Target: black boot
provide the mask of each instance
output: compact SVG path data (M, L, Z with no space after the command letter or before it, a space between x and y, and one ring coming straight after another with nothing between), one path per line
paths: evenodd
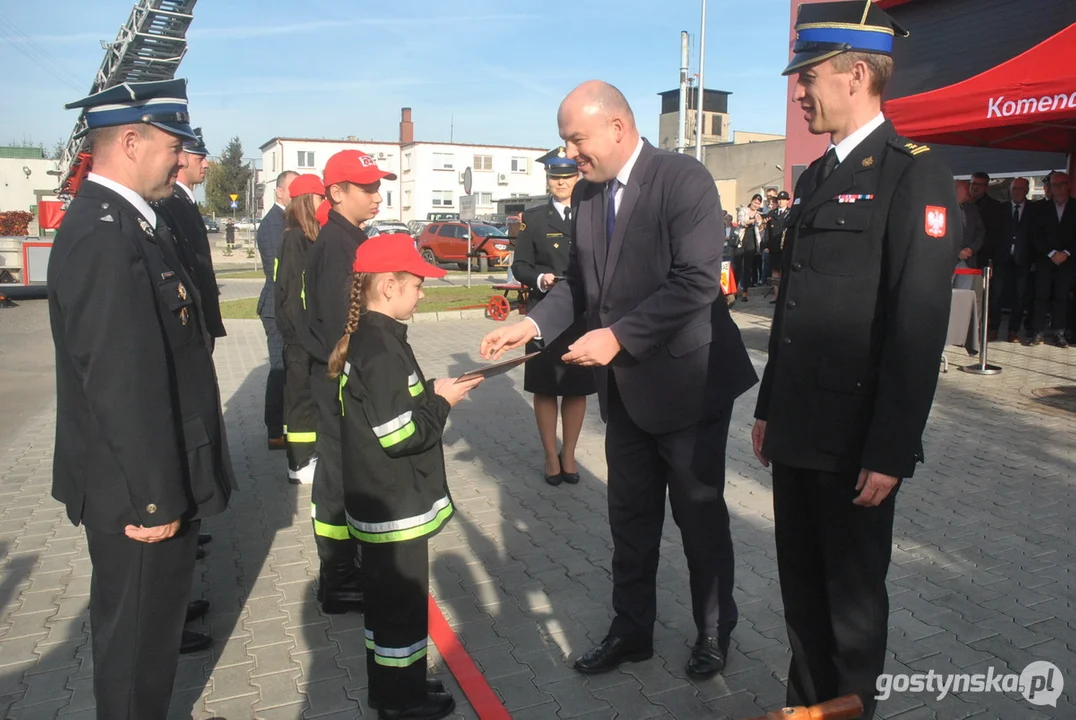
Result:
M358 552L358 544L352 540L336 540L316 535L316 542L321 563L318 599L325 614L341 614L349 612L362 612L364 599Z

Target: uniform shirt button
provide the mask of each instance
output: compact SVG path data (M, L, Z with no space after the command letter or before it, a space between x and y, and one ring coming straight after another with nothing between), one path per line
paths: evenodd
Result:
M783 344L787 346L792 344L792 339L786 336L783 340Z
M797 304L795 300L789 300L787 303L787 307L790 309L794 308L798 305Z
M152 514L154 514L157 510L158 509L156 505L152 503L151 503L147 505L146 509L147 513Z
M804 268L802 263L797 261L792 264L792 269L795 271L800 271Z
M843 218L839 218L836 220L836 224L840 225L844 225L845 223L845 219Z
M606 305L602 305L601 312L605 313L609 313L611 310L610 306Z
M856 385L856 389L862 389L862 384L861 382L857 382Z

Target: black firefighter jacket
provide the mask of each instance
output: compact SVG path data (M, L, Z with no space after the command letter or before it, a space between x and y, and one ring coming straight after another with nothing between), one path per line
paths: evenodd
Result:
M303 346L315 361L325 365L332 351L342 336L346 325L349 289L356 252L360 244L367 239L365 233L334 210L332 210L316 241L306 254L305 287L307 327L301 338Z
M439 531L455 512L448 490L441 437L451 407L445 399L433 392L433 381L426 381L406 340L407 326L385 315L373 312L362 315L355 333L351 337L347 365L341 379L341 429L345 502L350 533L359 540L368 543L397 542L427 537Z

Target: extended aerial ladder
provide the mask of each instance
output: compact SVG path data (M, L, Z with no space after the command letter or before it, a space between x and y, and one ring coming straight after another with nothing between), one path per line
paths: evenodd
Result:
M193 18L193 8L198 0L139 0L126 23L121 28L116 40L111 43L102 42L106 55L90 89L90 95L126 82L141 82L167 80L174 78L179 65L187 51L186 34ZM76 194L79 186L90 169L90 155L85 150L85 120L80 117L71 136L66 145L59 163L61 182L58 194L68 200Z

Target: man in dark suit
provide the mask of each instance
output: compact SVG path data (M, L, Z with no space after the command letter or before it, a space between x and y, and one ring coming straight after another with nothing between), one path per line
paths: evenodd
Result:
M557 284L524 322L492 332L482 340L482 355L494 358L537 337L550 343L584 314L589 331L569 347L564 361L595 368L602 417L607 421L608 503L614 547L612 564L614 620L604 641L575 661L576 670L585 673L609 672L621 663L651 658L656 608L655 581L667 491L683 539L697 636L687 669L692 676L707 677L722 671L738 613L733 596L733 554L724 489L725 449L733 401L758 380L720 290L722 208L711 175L691 157L656 149L640 137L630 107L619 91L605 83L590 80L570 93L559 108L560 134L583 175L572 196L573 244L566 282Z
M1063 172L1052 172L1050 184L1052 199L1039 205L1039 210L1035 215L1032 237L1037 271L1033 323L1034 335L1027 344L1032 345L1043 344L1047 325L1047 312L1050 316L1049 324L1058 347L1068 347L1066 328L1068 297L1074 273L1074 261L1071 256L1076 252L1076 205L1070 197L1070 179L1068 174Z
M175 677L201 519L224 511L235 483L226 442L217 383L197 286L178 254L170 230L148 203L170 197L177 173L185 163L181 141L195 137L187 121L185 80L122 84L67 106L84 108L94 166L66 214L55 240L47 272L50 319L56 354L57 420L52 496L66 505L70 520L84 525L93 571L89 601L97 719L166 718Z
M1015 178L1010 185L1011 201L1002 206L1002 224L1001 241L994 250L989 325L990 335L996 338L1001 325L1001 309L1003 305L1010 309L1007 336L1008 342L1018 342L1029 291L1027 281L1031 256L1030 230L1032 226L1033 208L1027 200L1029 182L1027 178Z
M955 192L961 215L963 245L959 250L956 268L980 268L979 259L986 240L986 231L982 217L977 206L971 199L969 181L958 180L954 182ZM958 275L953 278L953 288L982 291L980 276Z
M892 71L891 43L907 33L870 0L802 4L797 17L794 55L784 74L798 74L792 99L803 110L810 133L831 135L830 149L804 172L797 184L786 242L785 274L770 337L768 361L759 390L752 440L755 454L765 467L772 461L776 549L785 619L792 653L787 692L788 705L810 705L850 693L858 693L865 707L864 720L874 717L877 678L885 665L889 607L886 587L897 488L923 458L922 435L933 399L950 313L952 272L960 244L961 222L951 173L928 148L898 136L881 111L881 98Z
M175 239L180 256L195 282L202 300L201 308L211 340L211 350L216 338L223 337L227 334L221 317L218 288L213 267L211 250L206 227L193 192L193 187L204 182L208 167L208 151L201 134L201 128L194 130L198 140L184 142L184 151L188 165L181 169L171 196L157 203Z
M269 358L269 373L266 384L264 416L269 448L273 450L286 450L286 439L284 435L284 392L286 374L283 356L284 342L276 322L276 306L274 296L274 274L284 230L284 212L290 199L288 188L298 173L294 171L284 171L277 176L275 190L275 202L263 218L256 234L256 240L266 280L259 297L257 311L266 333Z

